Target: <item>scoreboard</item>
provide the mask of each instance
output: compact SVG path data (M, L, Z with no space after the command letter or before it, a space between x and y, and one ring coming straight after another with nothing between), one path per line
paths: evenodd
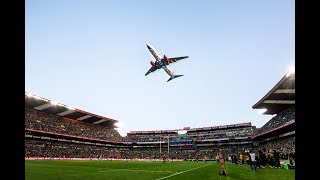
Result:
M180 138L178 139L170 140L170 144L169 145L171 150L193 150L197 149L196 143L192 140L194 139L188 138Z

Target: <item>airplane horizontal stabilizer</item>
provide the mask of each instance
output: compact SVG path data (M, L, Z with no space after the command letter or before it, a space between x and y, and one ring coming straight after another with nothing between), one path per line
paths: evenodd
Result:
M178 77L184 76L182 75L175 75L173 76L172 76L169 78L167 82L169 82L169 81Z

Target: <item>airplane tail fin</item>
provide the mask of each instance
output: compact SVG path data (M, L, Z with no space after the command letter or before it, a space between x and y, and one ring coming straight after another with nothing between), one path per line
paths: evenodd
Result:
M179 77L184 76L182 75L174 75L170 77L167 81L168 82L171 80L176 78Z

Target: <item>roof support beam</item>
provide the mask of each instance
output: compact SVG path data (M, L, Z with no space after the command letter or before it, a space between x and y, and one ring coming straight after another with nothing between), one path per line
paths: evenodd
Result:
M261 103L270 104L295 104L295 100L266 100Z
M56 115L63 116L64 116L72 113L76 111L74 110L69 110L62 112Z
M103 122L107 121L107 119L103 119L93 122L93 124L99 124Z
M50 103L46 103L46 104L41 105L34 108L34 109L39 110L47 109L48 108L53 106L54 105Z
M91 115L85 115L87 116L83 116L79 118L76 119L78 120L82 120L92 117Z
M275 93L295 93L295 89L279 89L274 92Z

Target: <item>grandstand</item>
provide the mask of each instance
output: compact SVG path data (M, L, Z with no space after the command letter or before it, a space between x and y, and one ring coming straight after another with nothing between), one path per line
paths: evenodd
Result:
M25 92L25 154L26 158L79 158L121 158L118 148L121 148L123 138L115 129L115 123L119 121L110 118L104 117L68 106Z
M71 154L81 154L81 158L104 157L114 157L118 159L125 158L146 158L150 159L155 158L159 158L165 154L173 158L182 159L193 158L198 155L206 156L212 159L215 153L214 150L218 145L224 148L227 157L233 154L238 155L248 149L260 147L266 147L275 149L287 154L294 152L294 142L295 108L294 104L295 82L294 84L295 74L285 75L260 101L259 101L251 108L258 109L265 109L264 114L277 114L262 127L257 129L250 122L227 125L195 128L186 127L188 128L169 130L135 131L128 132L126 137L122 137L115 128L118 121L113 119L94 114L59 103L25 92L25 119L26 157L39 156L55 158L60 157L78 157ZM289 138L290 143L290 147L281 147L282 143L276 148L274 144ZM55 149L68 149L70 152L63 155L56 151L48 151L53 146L60 147ZM82 148L83 153L73 153ZM187 132L182 135L178 132L182 130ZM51 146L44 149L49 143ZM91 153L86 151L94 149ZM104 155L98 153L104 151Z
M232 146L239 145L252 144L252 135L254 127L249 123L243 123L230 125L195 128L183 128L187 131L183 136L178 132L184 129L146 131L132 131L122 138L115 128L118 121L113 119L101 116L78 109L38 96L25 92L25 119L26 157L66 158L94 158L98 157L107 158L151 158L159 158L165 153L169 156L178 159L194 158L195 154L201 154L198 150L207 150L220 145ZM206 155L213 158L213 155ZM113 154L117 151L117 155Z
M44 98L25 92L25 119L26 157L65 158L119 158L141 158L158 159L165 153L173 158L180 159L194 158L195 154L201 154L202 150L211 152L206 155L213 158L213 153L210 150L218 144L227 147L238 145L252 144L252 135L254 127L249 123L244 123L229 125L195 128L184 128L187 134L181 135L177 132L184 129L145 131L132 131L122 138L115 128L118 121L113 119L97 115L81 110ZM65 152L66 148L69 151Z
M160 157L164 153L168 154L170 157L174 156L175 158L178 153L185 154L184 158L179 154L177 158L187 159L192 158L197 155L205 153L208 159L214 159L214 151L218 145L224 147L225 152L230 154L234 152L246 149L252 145L252 137L255 127L248 123L243 123L227 125L196 128L188 128L172 130L137 131L133 131L129 132L124 140L125 143L133 145L135 151L135 158L141 157L147 151L146 147L155 154L155 157ZM178 134L182 130L186 130L186 134ZM201 155L203 158L205 155Z
M251 125L251 122L247 123L242 123L229 125L215 126L210 127L196 128L188 130L187 135L194 138L198 145L199 146L214 146L218 144L220 145L220 146L225 144L227 145L231 145L248 144L252 143L252 137L255 127Z
M115 123L119 121L117 120L116 120L91 113L59 103L27 92L25 92L25 106L26 108L35 110L49 114L65 118L79 121L84 122L89 124L93 124L108 127L115 127Z
M264 125L260 128L257 129L254 133L253 139L256 144L268 154L272 157L275 153L283 159L282 163L289 162L294 168L295 152L295 73L288 73L260 100L251 108L256 109L262 109L264 110L263 114L276 115L271 119Z

